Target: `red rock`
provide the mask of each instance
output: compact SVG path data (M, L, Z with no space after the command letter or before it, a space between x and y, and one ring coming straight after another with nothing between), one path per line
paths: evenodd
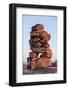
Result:
M50 41L51 36L48 32L44 31L44 26L41 24L36 24L36 25L32 27L32 31L30 33L30 38L29 43L31 51L29 54L29 58L27 58L27 66L30 67L32 68L30 69L43 68L48 68L49 65L52 57L52 51L49 47L51 46L48 44L49 39ZM40 57L39 58L39 53L41 53Z
M37 63L38 62L34 61L32 62L31 63L31 69L37 69L38 68Z
M46 57L51 58L52 56L52 50L50 48L46 48L45 50L46 54Z
M52 35L48 34L45 30L44 32L40 33L40 37L45 40L48 41L50 40L51 36Z
M40 30L44 30L44 26L41 24L37 26L37 29Z
M48 68L49 65L51 60L49 59L51 58L40 58L38 61L38 67L47 68Z

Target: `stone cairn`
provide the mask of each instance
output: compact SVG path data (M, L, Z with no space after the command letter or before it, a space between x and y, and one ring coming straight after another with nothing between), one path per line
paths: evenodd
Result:
M52 52L50 48L50 44L49 46L48 41L50 40L51 36L48 32L44 31L44 26L41 24L37 24L34 26L32 26L31 30L32 29L30 33L30 40L29 41L31 53L30 51L29 56L27 59L27 69L30 69L28 68L33 69L44 68L48 68L49 64L50 66L52 56Z

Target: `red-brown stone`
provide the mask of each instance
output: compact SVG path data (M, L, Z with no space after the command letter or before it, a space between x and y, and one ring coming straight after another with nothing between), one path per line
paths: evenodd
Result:
M30 68L31 66L31 69L42 68L47 68L49 65L51 61L52 55L52 50L50 48L50 44L49 46L48 42L51 38L51 35L47 32L44 30L44 26L41 24L36 24L36 25L32 27L32 31L30 33L30 38L29 43L31 51L29 54L29 58L27 58L27 64ZM41 53L40 57L38 58L39 53Z

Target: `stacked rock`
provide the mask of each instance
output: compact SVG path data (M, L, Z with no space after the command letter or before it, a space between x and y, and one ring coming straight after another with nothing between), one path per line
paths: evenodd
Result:
M30 40L29 41L31 53L30 51L29 56L27 59L27 68L35 69L38 68L42 68L40 67L44 68L47 68L49 66L52 56L52 52L50 48L50 44L49 46L48 41L50 40L51 36L49 33L44 30L44 26L42 24L38 24L34 26L33 26L31 31L30 34Z

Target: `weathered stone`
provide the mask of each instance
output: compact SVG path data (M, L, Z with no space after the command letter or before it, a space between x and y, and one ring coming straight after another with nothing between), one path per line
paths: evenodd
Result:
M38 67L37 63L38 62L34 61L32 62L31 63L31 69L37 69Z
M40 41L40 38L31 38L29 41L29 43L35 43Z
M39 47L37 48L33 48L32 51L38 53L44 53L45 51L45 47Z
M39 25L41 24L37 24L33 26L32 25L32 29L31 27L32 31L37 31L38 29L37 30L38 25Z
M46 48L45 52L46 50L46 57L51 58L52 56L52 52L50 48Z
M32 31L43 30L44 30L44 26L41 24L37 24L34 26L32 26Z
M39 32L31 31L30 34L31 37L40 37L40 33Z
M49 35L45 30L44 32L40 33L40 37L44 40L49 41L51 37L50 33Z
M40 58L38 61L38 67L47 68L49 65L51 60L49 59L51 58Z
M48 43L49 39L50 41L51 36L48 32L44 31L44 26L41 24L36 24L36 25L32 27L32 31L30 33L30 38L29 43L31 51L29 54L29 58L27 58L27 66L28 68L31 67L31 69L42 68L47 68L49 66L52 56L52 50L50 49L50 45ZM39 54L40 52L41 54L41 55ZM40 55L40 57L38 56Z
M44 31L44 26L41 24L40 23L37 27L37 29L42 31L43 29Z

